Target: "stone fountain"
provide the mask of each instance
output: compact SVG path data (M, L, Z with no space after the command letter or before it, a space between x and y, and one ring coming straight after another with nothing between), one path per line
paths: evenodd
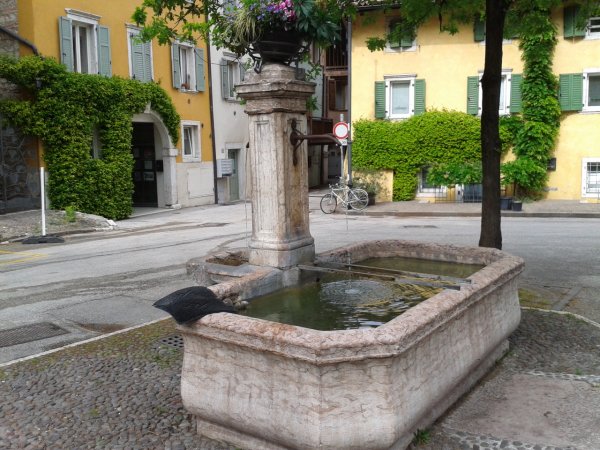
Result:
M521 320L516 281L523 268L523 261L498 250L398 241L375 241L359 243L315 256L314 243L309 230L306 146L289 142L294 130L306 130L305 101L313 93L313 84L296 80L294 69L280 65L266 65L260 74L254 74L237 89L249 115L252 192L252 236L247 253L237 265L220 264L213 257L191 264L189 270L222 299L238 304L258 295L300 282L303 271L297 266L323 262L359 262L372 257L388 258L397 256L482 265L482 269L468 277L469 283L456 290L445 290L378 328L334 331L320 331L232 314L220 313L206 316L192 324L178 327L185 339L181 394L185 407L196 417L198 433L246 449L405 449L417 429L427 427L480 379L508 349L507 339Z

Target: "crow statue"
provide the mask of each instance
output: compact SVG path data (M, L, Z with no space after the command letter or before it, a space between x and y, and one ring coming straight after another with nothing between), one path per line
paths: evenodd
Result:
M235 309L231 306L224 303L208 288L201 286L193 286L178 290L170 294L155 302L153 306L167 312L173 316L177 323L181 324L197 320L208 314L223 312L235 313Z

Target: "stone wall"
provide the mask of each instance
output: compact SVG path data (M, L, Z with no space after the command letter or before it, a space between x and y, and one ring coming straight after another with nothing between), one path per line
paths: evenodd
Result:
M15 32L18 32L17 5L17 0L0 0L0 25L9 29ZM19 49L18 43L12 38L4 33L0 33L0 55L9 55L17 57Z

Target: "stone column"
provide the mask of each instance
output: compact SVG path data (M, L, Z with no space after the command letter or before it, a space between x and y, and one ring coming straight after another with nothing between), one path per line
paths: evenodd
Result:
M180 206L178 203L177 178L176 169L176 157L178 153L177 148L164 148L162 151L164 186L165 206L179 210Z
M297 264L312 262L314 258L314 240L310 234L309 225L307 147L305 141L297 150L297 164L294 165L293 146L290 142L291 124L295 119L299 133L306 133L306 101L314 92L314 83L295 80L295 69L280 64L266 64L260 74L250 73L247 80L236 88L238 95L246 101L246 112L249 116L249 128L250 146L249 151L252 192L252 234L249 258L251 264L283 268L288 268Z

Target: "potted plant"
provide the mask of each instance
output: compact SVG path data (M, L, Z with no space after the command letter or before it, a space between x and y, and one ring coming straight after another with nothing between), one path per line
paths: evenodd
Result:
M507 185L513 184L513 197L510 209L514 211L522 211L522 198L529 197L535 197L537 191L538 193L544 188L547 177L547 171L534 161L526 157L522 157L512 161L502 164L501 168L502 178L502 184Z
M226 48L239 55L250 54L259 65L264 62L274 62L288 64L307 50L310 43L325 48L339 41L342 20L354 15L356 8L351 0L244 0L228 3L217 0L143 0L142 5L136 8L133 18L137 25L142 26L141 39L148 40L156 37L161 44L177 39L193 41L199 36L210 41L219 48Z
M354 177L352 184L354 188L359 188L364 190L368 193L369 199L368 205L374 205L376 201L376 196L382 191L382 187L379 172L372 170L360 170L357 176Z

